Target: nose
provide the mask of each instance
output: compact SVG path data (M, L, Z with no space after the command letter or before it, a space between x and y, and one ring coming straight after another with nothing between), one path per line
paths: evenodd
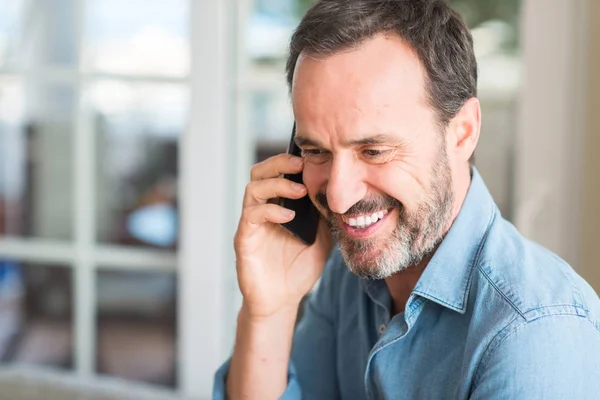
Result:
M343 214L347 212L349 208L366 196L366 186L362 180L361 173L357 169L352 160L340 158L334 158L331 163L329 177L326 192L327 200L329 207L334 213Z

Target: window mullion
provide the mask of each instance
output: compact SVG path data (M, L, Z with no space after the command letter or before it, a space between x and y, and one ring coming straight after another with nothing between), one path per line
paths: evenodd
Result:
M82 62L83 40L83 29L85 21L84 0L74 0L76 10L75 15L78 70L77 79L75 83L78 101L74 125L74 164L73 172L75 200L74 204L75 260L74 264L75 322L75 365L77 375L87 380L93 375L95 367L95 352L96 334L95 323L96 309L95 305L96 297L95 292L96 286L93 257L95 225L94 215L95 205L95 157L93 132L88 108L83 93L86 83L81 79L83 70Z

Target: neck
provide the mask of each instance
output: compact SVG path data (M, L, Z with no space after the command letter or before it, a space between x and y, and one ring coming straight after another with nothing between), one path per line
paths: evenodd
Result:
M392 299L393 307L392 313L395 315L404 311L406 304L411 293L431 258L429 257L418 264L409 267L385 279L385 281Z
M393 304L393 315L403 312L409 297L426 267L429 262L437 250L437 246L429 256L425 257L419 264L413 265L385 279ZM453 187L455 195L454 203L447 227L444 232L444 236L448 232L461 209L470 185L471 179L470 168L466 173L454 180L455 183Z

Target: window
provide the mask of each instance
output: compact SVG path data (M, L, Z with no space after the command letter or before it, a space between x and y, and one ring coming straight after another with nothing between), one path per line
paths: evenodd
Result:
M110 375L177 389L177 253L179 237L178 164L179 141L188 123L190 58L190 1L140 0L136 1L96 0L12 1L4 4L0 19L0 255L0 362L41 365L82 375Z

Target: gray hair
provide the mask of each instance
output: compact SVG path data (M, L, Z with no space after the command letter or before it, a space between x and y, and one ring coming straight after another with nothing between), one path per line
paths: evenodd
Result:
M295 66L301 53L316 55L328 55L355 47L377 34L396 34L410 46L422 63L426 73L425 80L427 100L436 112L438 122L444 129L468 99L477 95L477 65L473 49L472 37L461 16L449 6L445 0L319 0L305 15L292 36L286 68L288 86L291 90Z

